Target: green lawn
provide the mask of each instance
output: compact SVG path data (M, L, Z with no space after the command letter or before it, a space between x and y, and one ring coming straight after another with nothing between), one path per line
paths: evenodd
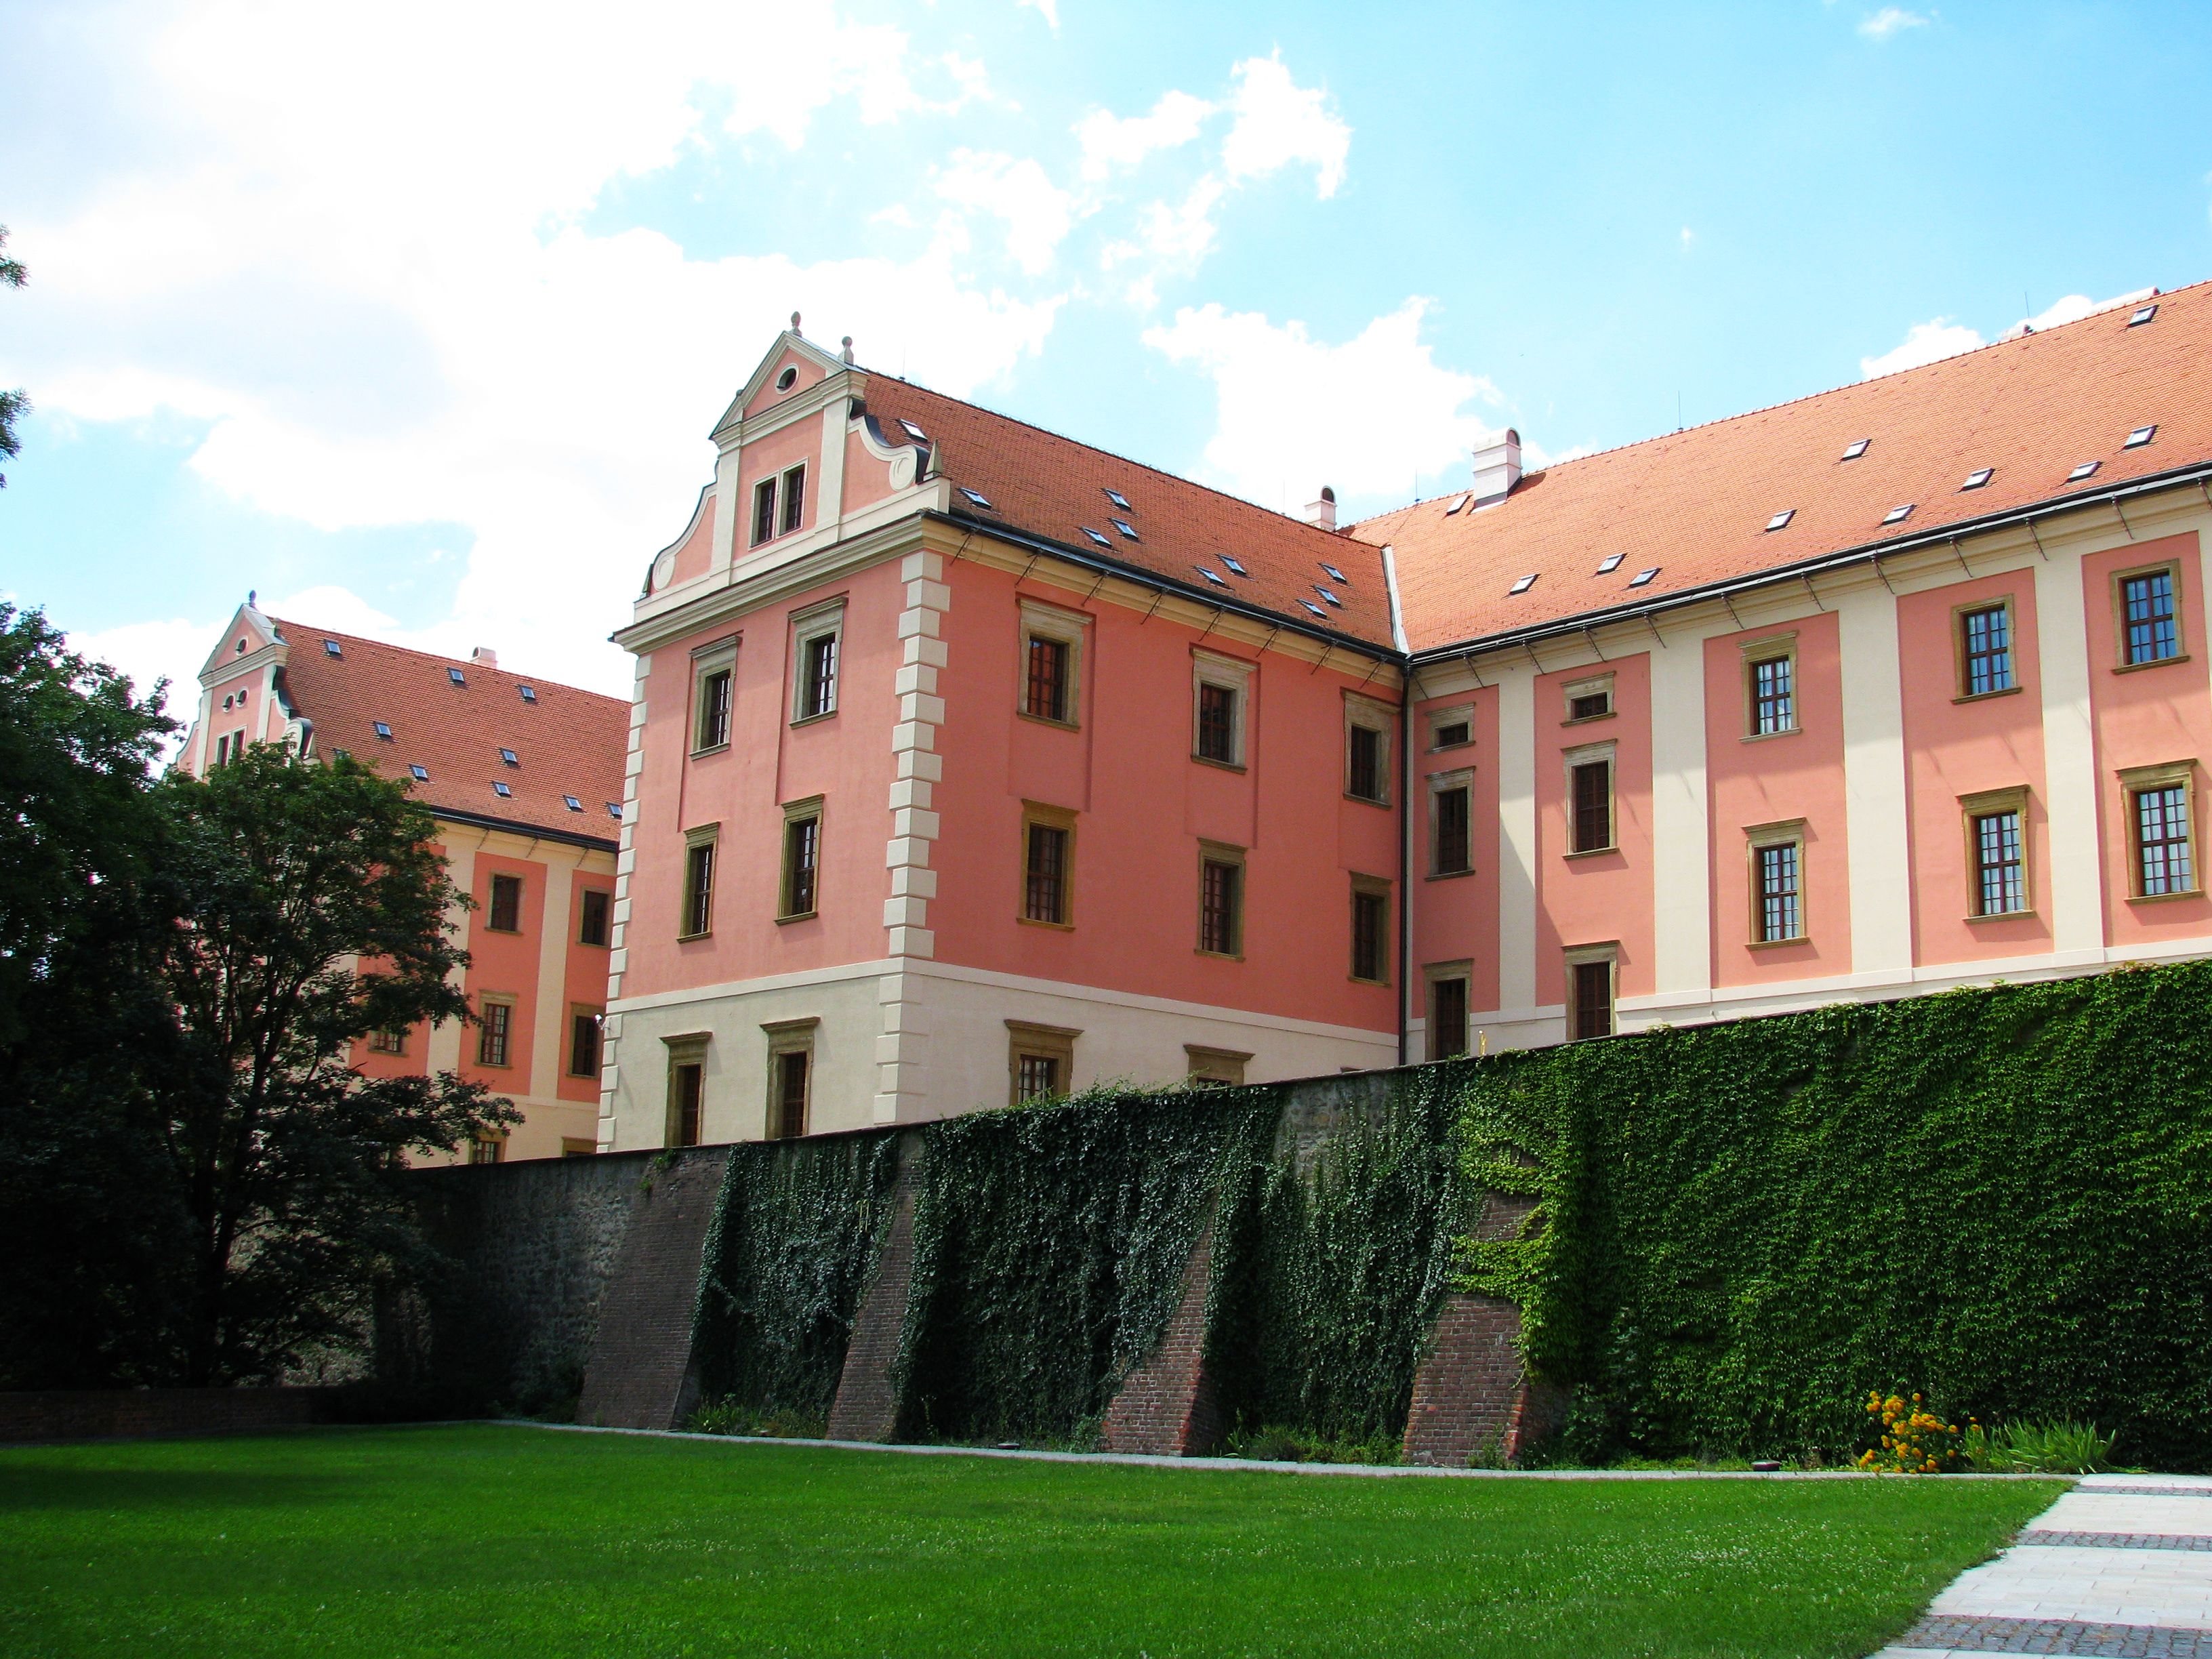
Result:
M1954 1574L1988 1555L2062 1489L2058 1481L1450 1480L1207 1472L557 1433L488 1425L0 1450L0 1651L9 1655L307 1655L728 1656L1222 1655L1862 1656L1897 1634Z

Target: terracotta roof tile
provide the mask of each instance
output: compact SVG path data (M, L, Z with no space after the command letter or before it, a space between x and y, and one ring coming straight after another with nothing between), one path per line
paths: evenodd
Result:
M274 624L289 647L284 688L294 713L313 722L317 752L341 748L384 776L410 782L416 797L430 807L614 843L620 830L608 806L622 799L630 708L618 699L466 661L448 659L280 619ZM409 769L417 764L429 773L428 782L414 781ZM377 736L375 721L392 728L390 741ZM501 750L513 750L520 765L507 765ZM568 808L565 795L577 797L582 811ZM325 641L336 641L342 654L329 655ZM455 684L448 671L459 669L465 684ZM521 696L525 685L535 690L534 702ZM507 785L511 796L499 796L497 783Z
M1213 489L885 375L871 374L866 395L869 410L891 441L906 441L896 422L908 420L927 435L940 470L956 487L955 510L985 524L997 524L1149 572L1203 593L1218 592L1299 623L1387 647L1391 641L1389 610L1378 549ZM963 486L990 503L984 507L956 493ZM1340 584L1328 575L1324 564L1340 569L1347 580ZM1121 508L1104 492L1118 490L1131 505ZM1137 533L1133 540L1115 526L1118 518ZM1241 576L1226 564L1230 558L1244 567Z
M2212 283L2158 296L2155 319L2131 328L2132 304L1924 366L1532 472L1497 507L1449 514L1456 495L1425 501L1353 526L1358 539L1395 548L1407 635L1416 652L1542 624L1951 526L2202 462L2212 457ZM2127 448L2130 430L2155 423L2154 440ZM2089 480L2068 481L2077 464L2100 463ZM1962 489L1970 475L1991 468L1986 484ZM1859 459L1843 459L1847 446L1870 440ZM1516 597L1512 583L1533 573L1539 580ZM1660 574L1639 589L1631 580L1654 566ZM1770 519L1789 510L1787 527L1768 532ZM1885 516L1910 503L1910 516L1886 525ZM1603 576L1596 567L1616 553L1621 562Z

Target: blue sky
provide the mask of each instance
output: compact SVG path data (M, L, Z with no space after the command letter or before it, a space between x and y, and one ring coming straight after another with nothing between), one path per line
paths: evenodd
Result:
M33 286L0 299L0 385L27 386L38 406L0 497L0 587L137 675L185 677L248 587L306 619L455 653L483 643L530 672L625 691L625 661L610 644L649 556L680 530L711 461L706 431L793 308L824 344L852 333L862 362L1284 507L1330 482L1355 514L1462 483L1468 444L1510 422L1540 459L1626 443L1996 337L2024 319L2212 276L2212 11L2179 4L1886 7L1840 0L1721 6L1172 6L1088 0L793 0L615 7L413 0L347 9L216 0L121 3L0 4L0 214Z

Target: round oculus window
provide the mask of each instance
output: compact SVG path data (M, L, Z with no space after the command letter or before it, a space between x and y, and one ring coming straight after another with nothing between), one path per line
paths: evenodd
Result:
M797 376L796 367L787 366L777 377L775 385L778 392L788 391L794 385Z

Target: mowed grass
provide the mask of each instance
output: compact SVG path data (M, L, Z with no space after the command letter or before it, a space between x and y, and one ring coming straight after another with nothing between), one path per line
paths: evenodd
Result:
M466 1425L0 1450L0 1651L15 1659L64 1655L606 1656L1863 1656L1897 1635L1953 1575L1990 1554L2062 1489L2059 1481L1443 1480L1194 1470L853 1452Z

